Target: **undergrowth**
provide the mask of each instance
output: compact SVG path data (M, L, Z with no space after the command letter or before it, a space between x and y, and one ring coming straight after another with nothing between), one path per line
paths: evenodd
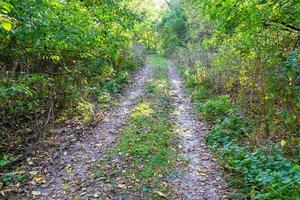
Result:
M278 143L271 143L264 146L254 145L248 141L251 134L251 128L253 125L250 120L240 111L240 109L230 102L229 96L219 96L213 93L205 84L197 83L191 74L188 68L183 67L181 70L184 76L186 85L192 97L196 109L203 117L207 121L212 125L212 129L205 139L215 154L220 164L226 173L229 184L237 191L232 194L232 199L263 199L267 200L282 199L298 200L300 195L300 176L299 155L296 153L291 154L288 147L289 143L297 144L297 138L291 137L287 140L282 140ZM299 152L300 148L299 143L293 147Z

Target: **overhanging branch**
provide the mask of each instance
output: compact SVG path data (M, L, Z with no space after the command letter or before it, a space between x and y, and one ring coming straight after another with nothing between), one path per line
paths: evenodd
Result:
M281 25L286 27L290 29L295 31L300 32L300 28L294 26L285 22L275 21L277 20L271 20L271 22L279 24L281 24Z

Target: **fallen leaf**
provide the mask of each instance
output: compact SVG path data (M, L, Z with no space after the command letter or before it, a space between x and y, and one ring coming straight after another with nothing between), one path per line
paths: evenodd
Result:
M32 158L28 158L27 161L27 162L29 165L33 165L34 164L32 160L30 159Z
M118 187L121 189L126 189L126 185L123 183L117 183Z
M38 174L38 171L30 171L29 174L33 175L33 176Z
M93 196L94 198L98 198L99 197L99 193L95 193Z
M35 196L41 195L41 192L39 191L32 191L32 194Z
M72 167L68 167L67 170L68 173L72 173L73 169Z
M201 172L198 172L197 175L200 176L206 176L206 174Z
M68 183L64 183L63 186L65 190L69 188L69 187Z
M44 178L40 175L39 176L35 176L33 179L37 182L41 182Z
M163 193L159 191L154 191L155 193L162 197L163 197L167 199L167 196Z

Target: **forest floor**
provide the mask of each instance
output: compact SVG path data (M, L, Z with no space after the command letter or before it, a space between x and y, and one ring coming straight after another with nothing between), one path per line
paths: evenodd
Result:
M228 187L221 175L220 170L202 137L207 133L206 124L193 112L192 105L186 93L182 80L172 63L158 56L149 57L146 66L137 73L132 83L122 94L118 99L116 106L108 110L104 118L99 121L96 127L91 128L80 135L80 137L74 138L66 145L62 142L58 152L48 150L55 153L39 152L46 155L43 161L36 161L26 160L31 166L33 161L35 166L31 172L35 175L34 179L15 191L9 199L121 199L227 199ZM77 132L70 127L68 132ZM66 141L61 138L56 141ZM59 137L65 137L62 133Z

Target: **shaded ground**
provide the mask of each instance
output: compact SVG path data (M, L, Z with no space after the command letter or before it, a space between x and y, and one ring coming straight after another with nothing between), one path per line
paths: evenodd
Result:
M173 118L177 125L176 131L179 135L181 142L181 151L184 157L189 162L184 166L180 167L178 175L172 182L176 189L174 189L175 193L172 199L188 199L190 200L195 199L199 200L206 199L214 200L228 198L225 194L226 190L226 186L225 182L220 175L220 171L216 163L213 159L202 137L208 132L205 124L199 120L197 116L192 111L192 105L186 94L181 78L177 73L171 63L168 68L169 77L171 81L171 95L176 108Z

